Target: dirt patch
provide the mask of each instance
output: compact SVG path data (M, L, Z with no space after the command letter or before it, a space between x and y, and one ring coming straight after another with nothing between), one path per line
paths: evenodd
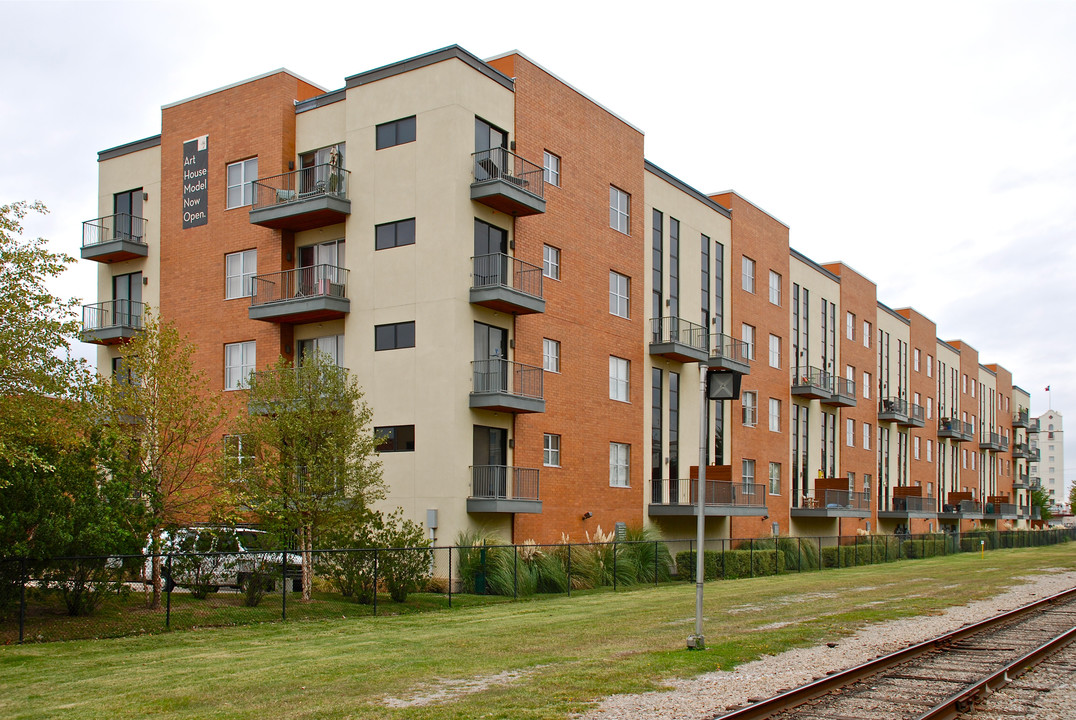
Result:
M455 699L463 696L480 692L495 686L510 684L526 676L533 671L507 670L496 674L464 679L441 679L433 683L424 684L415 689L409 696L400 698L394 697L385 698L383 702L386 706L396 708L421 707Z

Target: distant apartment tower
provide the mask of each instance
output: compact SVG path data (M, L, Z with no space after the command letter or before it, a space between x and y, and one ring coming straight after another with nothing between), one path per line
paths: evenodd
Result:
M1067 504L1068 498L1065 487L1064 468L1064 441L1062 412L1051 409L1037 418L1039 430L1037 437L1031 444L1033 459L1038 459L1030 464L1032 477L1038 479L1044 491L1048 494L1054 508Z

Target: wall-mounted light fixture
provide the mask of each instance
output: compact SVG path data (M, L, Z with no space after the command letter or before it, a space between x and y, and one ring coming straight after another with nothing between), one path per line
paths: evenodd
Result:
M589 519L594 516L593 515L590 511L588 511L583 514L582 519L585 520Z
M147 286L148 284L148 277L144 276L143 275L142 282L144 286Z

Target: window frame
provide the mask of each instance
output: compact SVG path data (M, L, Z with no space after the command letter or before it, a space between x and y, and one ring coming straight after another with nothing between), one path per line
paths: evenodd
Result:
M743 254L741 266L741 289L754 295L756 291L756 264L755 260Z
M411 452L415 452L415 425L410 425L378 426L374 428L375 437L380 433L384 431L389 431L385 441L378 445L376 449L379 454L386 453ZM406 447L407 439L407 433L405 433L401 439L399 431L410 428L410 447ZM385 448L387 443L392 443L392 448ZM401 441L405 444L400 448Z
M243 207L252 206L255 200L255 192L252 183L258 179L258 156L226 164L226 210L235 209ZM231 183L231 171L232 167L238 167L242 177L238 183ZM239 204L232 204L232 191L235 187L239 189ZM253 177L248 177L251 165L253 165Z
M400 349L414 348L416 345L416 340L415 321L404 321L396 323L387 323L374 326L375 336L375 351L386 351ZM379 330L392 327L393 331L392 345L382 347ZM410 325L410 344L400 344L400 329ZM403 342L407 342L405 334Z
M549 338L543 338L543 368L544 372L561 373L560 353L561 345L560 341Z
M616 356L609 355L609 399L619 402L630 403L630 360Z
M619 188L614 185L610 185L610 200L609 204L610 216L610 227L615 230L623 234L630 236L630 228L631 194Z
M610 308L609 312L612 315L626 319L630 319L630 298L631 280L629 276L610 270L610 286L609 290ZM621 303L623 306L623 314L621 314ZM623 294L620 293L623 288Z
M551 245L543 244L543 277L554 280L560 281L560 261L561 253L560 249Z
M770 333L769 338L769 365L771 368L780 369L781 365L781 337Z
M782 429L781 424L781 400L777 398L769 398L769 402L768 423L770 431L780 433Z
M249 375L256 369L256 340L250 340L233 343L225 343L224 348L224 391L244 390L249 388ZM239 364L231 364L229 355L232 348L238 349L239 355ZM250 351L250 357L246 356Z
M780 307L782 304L782 276L774 270L769 270L769 302L774 305Z
M610 487L630 488L630 462L631 445L627 443L622 443L610 441Z
M561 467L561 435L550 433L543 433L543 467Z
M781 496L781 463L769 462L769 477L768 490L770 495L777 496Z
M417 115L413 115L375 125L375 151L411 143L417 141ZM391 130L392 138L385 137L383 143L383 130L386 134ZM404 139L401 139L401 129L403 133Z
M225 300L242 299L248 299L254 295L254 284L253 279L257 274L257 249L254 248L225 254ZM239 274L230 274L229 258L238 257L240 265ZM239 294L232 294L231 282L234 278L239 280ZM247 257L253 257L253 270L247 271ZM242 292L245 284L247 288L247 293Z
M412 245L416 244L417 231L416 218L413 217L375 225L375 251L379 251ZM385 231L386 239L391 239L391 244L382 244L382 231ZM403 240L401 240L401 229L404 229ZM391 229L391 238L386 237ZM408 238L408 227L410 237Z
M553 153L548 150L544 150L543 163L543 178L544 182L555 187L560 187L561 165L561 157Z
M741 393L741 420L743 427L757 428L758 400L756 391L745 391Z

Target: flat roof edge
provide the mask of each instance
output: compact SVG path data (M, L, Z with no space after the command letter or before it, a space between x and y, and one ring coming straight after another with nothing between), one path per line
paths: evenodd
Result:
M880 301L877 301L877 306L885 311L906 325L910 326L910 320L901 315L884 303Z
M791 256L809 265L814 269L840 284L841 279L840 276L835 274L822 266L802 253L790 247L789 249Z
M98 162L104 161L161 145L161 134L156 135L103 150L98 152Z
M709 196L729 194L730 195L734 195L738 197L783 226L790 230L790 226L766 210L756 203L750 200L740 193L732 189L719 192L707 193Z
M341 88L336 90L304 100L298 102L295 107L296 114L333 104L342 101L346 99L346 88Z
M648 170L654 174L683 192L693 197L726 217L731 218L731 211L705 195L700 191L693 188L648 160L644 159L644 169Z
M356 74L345 78L345 90L381 80L451 59L458 59L508 89L514 91L514 81L457 44L443 48Z
M246 84L260 80L281 73L288 75L313 86L325 93L327 90L321 86L283 67L213 89L173 102L162 105L162 110L168 109Z

